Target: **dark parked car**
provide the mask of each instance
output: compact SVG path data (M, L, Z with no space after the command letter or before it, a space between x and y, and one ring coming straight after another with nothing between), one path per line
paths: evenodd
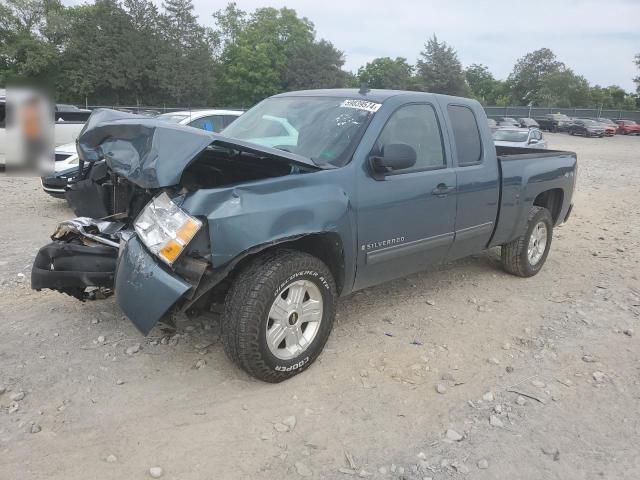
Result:
M501 127L519 127L520 123L514 118L510 117L502 117L498 119L498 125Z
M618 126L618 132L625 135L632 134L636 135L640 135L640 125L635 122L636 121L630 120L626 120L617 120L616 122Z
M555 114L547 114L541 117L534 119L538 122L540 130L546 130L550 132L559 132L566 131L571 123L571 119L566 115L557 113Z
M568 133L571 135L582 135L586 137L604 137L605 133L605 129L603 125L593 120L587 119L574 119L568 128Z
M495 147L482 106L475 100L418 92L343 89L284 93L262 101L219 134L109 110L95 112L77 144L81 162L99 162L66 193L79 218L62 223L35 259L31 277L33 289L51 288L84 300L92 288L113 289L120 308L145 336L159 320L172 325L175 314L205 315L222 305L222 342L228 356L251 375L269 382L280 382L306 369L318 357L333 327L336 298L425 268L501 245L502 266L510 273L527 278L540 272L550 251L553 228L567 219L571 211L577 161L575 153L527 148ZM265 129L265 118L285 121L294 131ZM280 144L271 148L275 134Z
M518 118L519 126L523 128L540 128L538 122L532 118Z

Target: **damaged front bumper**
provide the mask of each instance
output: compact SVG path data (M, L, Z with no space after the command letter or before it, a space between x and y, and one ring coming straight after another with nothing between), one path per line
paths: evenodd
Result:
M115 292L118 304L126 315L143 334L147 335L153 327L185 293L191 289L191 285L159 265L155 260L146 250L136 236L132 236L125 244L117 266L115 282Z
M31 285L34 290L53 289L82 300L92 298L97 290L108 292L114 290L117 301L123 311L144 336L167 314L175 303L192 288L191 284L158 264L154 258L144 247L132 231L124 230L122 223L79 218L61 224L52 237L53 242L41 248L37 255L32 268Z

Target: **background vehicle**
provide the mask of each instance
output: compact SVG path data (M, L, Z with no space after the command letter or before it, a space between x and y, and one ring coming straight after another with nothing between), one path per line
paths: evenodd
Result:
M70 181L78 174L79 160L77 153L73 152L73 153L60 160L56 160L54 167L54 174L46 177L41 177L41 183L44 191L50 195L56 198L64 199ZM86 170L89 166L88 164L85 168Z
M268 382L280 382L306 369L319 356L333 325L336 297L424 269L434 263L453 260L500 245L503 267L514 275L528 277L540 272L550 250L553 227L566 220L571 212L577 159L572 152L494 146L483 108L476 100L417 92L338 89L296 92L273 96L252 108L219 135L191 128L177 129L160 120L142 119L145 129L140 129L135 116L107 110L94 113L78 143L81 158L88 161L104 150L113 152L66 193L79 218L61 224L50 243L39 251L32 270L32 288L53 288L83 300L87 286L113 288L120 307L144 335L159 321L171 323L174 314L204 315L216 304L223 305L222 336L226 354L250 374ZM273 138L268 130L260 137L251 125L261 125L266 117L285 119L297 132L297 143L286 150L262 145ZM90 220L111 214L117 215L118 221Z
M540 130L535 128L502 128L493 133L494 144L497 146L514 147L525 148L531 146L535 148L543 149L547 149L547 143L543 138Z
M612 123L614 122L610 121L613 125L597 119L587 119L594 121L604 129L604 135L607 136L614 136L617 132L617 125L616 125Z
M614 134L619 132L618 131L618 125L612 120L608 118L599 117L597 118L592 118L592 120L594 120L602 124L608 128L605 128L605 132L606 134L611 127L614 131Z
M176 123L212 132L220 132L230 124L243 113L242 111L232 110L208 109L204 110L181 111L162 114L157 117L160 120Z
M636 121L623 119L621 120L617 120L616 122L618 126L618 132L625 135L631 134L640 135L640 125L635 122Z
M524 128L539 128L539 125L537 121L531 118L518 118L519 125Z
M605 128L599 123L592 120L586 119L574 119L568 128L568 133L571 135L582 135L586 137L603 137L605 134Z
M501 127L519 127L520 123L515 118L509 117L500 117L498 120L498 125Z
M488 118L487 119L487 123L492 133L496 131L499 128L497 123L494 119Z
M568 127L571 123L571 119L566 115L557 113L555 114L547 114L541 117L535 119L539 125L540 130L546 130L550 132L557 132L566 131Z

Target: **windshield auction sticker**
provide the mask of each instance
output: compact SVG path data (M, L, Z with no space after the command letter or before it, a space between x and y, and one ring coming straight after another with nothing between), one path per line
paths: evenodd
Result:
M347 108L353 108L366 111L373 112L377 112L382 105L382 104L374 102L362 100L355 100L349 99L351 100L345 100L341 103L340 107Z

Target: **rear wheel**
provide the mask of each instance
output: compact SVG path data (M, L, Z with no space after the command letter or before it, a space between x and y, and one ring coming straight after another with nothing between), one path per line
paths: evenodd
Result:
M332 274L322 261L308 254L291 250L278 250L259 257L240 271L226 296L224 313L222 339L228 357L254 377L264 381L275 383L289 378L308 368L321 352L331 331L335 315L336 288Z
M509 273L523 277L530 277L537 274L545 263L552 242L553 221L550 213L546 208L534 206L529 210L527 229L523 235L501 247L501 259L503 267Z

